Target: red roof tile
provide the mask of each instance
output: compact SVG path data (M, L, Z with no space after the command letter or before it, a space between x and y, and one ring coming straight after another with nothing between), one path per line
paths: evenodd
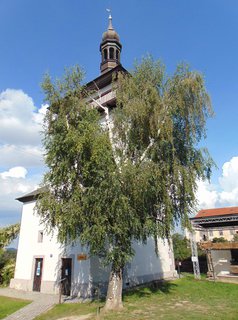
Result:
M224 208L220 208L206 209L200 210L196 216L193 218L200 218L216 216L231 215L238 215L238 207L226 207Z

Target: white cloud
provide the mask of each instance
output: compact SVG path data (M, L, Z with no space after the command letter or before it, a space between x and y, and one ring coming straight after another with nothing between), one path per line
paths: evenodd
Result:
M40 109L37 109L31 97L30 97L21 90L7 89L0 93L0 155L1 153L0 162L0 167L5 168L16 166L31 167L43 165L42 149L41 144L41 136L43 119L47 109L48 105L42 105Z
M219 182L222 188L228 192L233 192L234 189L238 188L238 157L234 157L228 162L224 163L224 164L222 168L222 177L219 178Z
M36 189L41 179L39 175L37 175L31 176L27 178L23 175L23 171L22 173L22 177L19 176L20 174L20 171L18 176L14 177L13 176L13 172L11 172L11 177L10 174L8 176L4 175L3 177L1 173L0 178L0 201L1 209L0 211L2 212L14 209L17 205L15 198L20 196L33 190ZM10 169L9 172L11 171ZM1 215L0 218L1 220Z
M4 145L0 145L0 152L1 156L0 159L0 167L6 167L21 166L26 167L43 166L43 152L41 147L39 146L17 145L10 145L6 144Z
M199 204L199 208L209 208L231 206L238 206L238 157L233 157L230 161L226 162L222 167L222 174L218 181L218 185L210 184L206 181L204 182L200 181L198 184L198 188L197 197Z
M23 167L17 166L19 167L14 167L12 168L7 171L0 173L0 175L3 179L12 178L21 178L25 179L25 178L27 174L27 170Z
M4 144L17 145L41 145L41 139L40 132L42 129L42 122L44 113L46 110L47 106L43 105L39 111L33 103L33 99L21 90L8 89L0 93L0 143L6 145Z
M212 208L216 206L216 204L218 196L218 193L215 189L214 191L214 186L208 183L210 182L206 181L199 181L198 184L197 198L199 205L200 208Z
M41 180L44 169L43 155L41 141L41 134L43 121L48 105L43 105L38 109L35 105L31 97L21 90L7 89L0 93L0 173L0 225L3 225L19 221L21 209L21 204L14 199L35 189Z

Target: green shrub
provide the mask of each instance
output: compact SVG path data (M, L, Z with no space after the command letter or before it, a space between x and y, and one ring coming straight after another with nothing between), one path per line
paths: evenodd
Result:
M233 241L236 242L238 242L238 234L235 234L233 237Z
M12 259L8 261L1 271L2 280L2 284L5 286L9 285L10 281L14 276L15 266L15 260Z
M0 285L7 285L10 283L10 279L14 277L15 264L16 256L16 251L11 251L0 249Z
M223 243L228 241L223 237L216 237L214 238L213 238L212 242L215 243Z

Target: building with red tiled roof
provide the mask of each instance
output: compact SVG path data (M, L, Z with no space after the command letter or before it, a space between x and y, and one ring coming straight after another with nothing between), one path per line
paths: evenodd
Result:
M204 209L200 210L196 216L194 218L210 217L219 216L236 215L238 215L238 207L224 207L226 208L222 208Z
M226 240L231 241L233 240L235 234L238 233L238 207L225 207L223 208L202 209L198 212L196 216L190 219L194 229L196 230L196 239L198 242L202 240L212 240L215 238L224 237Z
M234 235L238 234L238 207L225 207L221 208L203 209L198 212L196 216L190 219L193 228L195 232L195 241L200 242L200 246L206 251L208 264L208 275L209 275L221 281L238 283L238 242L234 242ZM214 238L221 238L222 236L226 242L220 243L213 243Z

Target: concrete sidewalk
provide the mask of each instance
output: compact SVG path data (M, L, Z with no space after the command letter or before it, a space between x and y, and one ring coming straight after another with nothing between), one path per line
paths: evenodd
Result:
M31 300L33 302L12 314L3 319L6 320L32 320L37 316L46 311L50 309L56 304L58 303L58 299L59 299L58 295L44 294L36 292L30 292L18 290L7 288L0 288L0 296L4 296L21 299L27 300Z

